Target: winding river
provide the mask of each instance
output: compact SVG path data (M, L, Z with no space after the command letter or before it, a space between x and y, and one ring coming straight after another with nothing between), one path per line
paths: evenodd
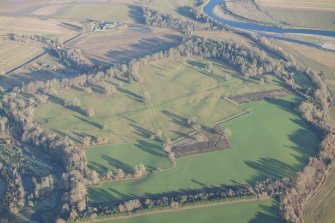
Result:
M233 21L221 18L219 16L215 15L214 10L215 6L224 2L224 0L210 0L204 7L204 13L208 15L211 18L215 20L231 27L236 28L247 30L254 31L266 37L288 41L306 45L320 48L320 46L309 42L301 41L290 38L280 37L274 35L268 34L270 33L283 34L287 33L304 34L316 35L330 37L335 37L335 31L318 30L312 29L287 28L282 28L274 26L265 25L247 22ZM267 32L266 34L263 32Z

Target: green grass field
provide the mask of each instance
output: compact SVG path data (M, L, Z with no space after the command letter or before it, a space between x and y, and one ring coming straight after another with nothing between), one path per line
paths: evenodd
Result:
M315 195L307 205L304 209L303 215L304 217L304 222L309 223L315 223L319 222L326 223L331 223L334 221L335 217L334 209L335 203L335 187L334 183L335 179L335 169L332 169L332 170L329 174L325 182L319 191Z
M80 142L85 134L94 137L100 136L108 138L110 143L116 144L123 143L133 143L155 132L159 129L163 130L164 134L172 139L181 137L192 129L186 125L186 121L189 117L196 116L201 125L209 126L218 121L244 111L240 107L226 100L221 96L227 96L272 89L280 88L280 84L276 81L270 84L261 85L256 81L251 79L247 81L238 77L232 69L223 64L215 63L213 75L206 70L206 61L196 58L176 60L169 59L146 66L140 71L144 78L143 87L136 83L128 84L124 83L123 86L118 86L117 81L105 82L91 87L94 92L90 95L79 89L70 89L63 91L59 91L57 96L51 97L49 101L36 110L35 119L44 125L44 127L52 129L61 135L67 135L76 142ZM63 99L76 98L80 100L82 109L94 108L96 116L89 118L63 106ZM106 96L102 91L102 86L113 85L117 87L117 91L114 96ZM141 101L143 88L151 95L151 101L146 105ZM227 72L237 76L226 82L223 77ZM108 128L102 128L105 124Z
M264 201L251 201L235 203L218 204L218 205L201 208L196 208L185 210L177 210L172 212L162 213L130 218L121 220L103 220L98 222L105 223L158 223L156 222L165 223L175 222L182 223L202 223L206 222L235 223L280 223L282 222L277 215L278 210L277 205L274 201L268 200Z
M132 144L106 145L96 146L90 149L86 150L86 156L88 161L88 165L89 169L93 169L100 173L104 174L108 170L116 171L117 168L121 168L127 173L132 173L134 166L140 163L140 162L144 164L148 170L152 171L158 167L161 169L165 169L171 166L167 158L165 153L162 151L161 147L157 142L139 141L138 143Z
M122 198L131 198L137 196L141 196L166 192L179 191L185 189L194 189L225 184L231 185L238 183L249 183L270 177L275 178L279 178L285 176L292 176L303 167L311 155L315 154L319 140L318 138L305 122L297 115L293 113L292 103L297 99L293 98L288 98L284 99L273 99L269 101L264 101L243 105L247 108L251 108L254 112L225 124L231 129L233 134L230 138L232 149L227 151L222 151L177 159L177 166L170 170L159 174L153 175L140 179L106 183L101 186L93 187L89 189L89 202L102 202Z

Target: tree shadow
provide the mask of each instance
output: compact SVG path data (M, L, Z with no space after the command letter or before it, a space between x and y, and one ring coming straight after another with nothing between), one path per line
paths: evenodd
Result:
M289 141L291 145L283 145L284 149L288 149L292 151L291 155L297 160L297 164L288 164L279 160L272 158L261 158L256 161L244 161L248 166L257 171L257 175L255 176L249 181L250 183L263 180L267 178L272 178L279 179L286 176L288 177L292 177L305 166L308 162L310 157L315 155L318 149L318 145L320 141L320 133L305 121L299 118L290 119L290 121L298 125L300 127L291 134L287 135ZM295 101L301 100L298 98L293 101L294 102L278 98L273 98L269 99L266 99L266 101L275 105L279 108L290 113L294 112L294 105Z
M73 115L73 116L82 121L95 127L101 129L103 128L103 126L92 121L90 121L79 116L75 115Z
M121 46L116 49L108 51L105 56L109 58L115 62L120 62L124 63L129 61L134 58L139 58L144 56L162 51L166 51L172 47L178 46L182 40L182 37L176 34L166 34L156 37L151 37L145 38L143 37L137 40L132 41L136 43ZM138 33L134 33L134 35L143 36L143 34L138 31ZM147 35L152 35L151 33Z
M84 116L86 116L86 111L80 107L75 106L77 107L71 106L72 107L64 106L64 99L56 96L54 95L48 94L48 100L49 100L54 103L62 106L67 109L71 110L80 114ZM79 117L74 115L75 117L79 118ZM87 119L86 122L88 122ZM81 119L82 121L82 118Z
M70 29L74 31L78 31L77 32L82 30L82 27L69 23L65 22L60 22L58 25L65 28Z
M294 110L294 106L298 101L298 99L294 99L294 101L290 101L279 98L265 98L264 100L269 103L273 104L274 105L282 110L292 113L297 113Z
M131 19L136 23L141 24L145 24L145 19L143 15L143 9L139 6L130 4L126 5L128 6L129 13L128 14Z
M150 143L142 140L139 140L138 143L135 143L135 146L140 149L144 151L153 155L161 157L166 158L166 154L163 151L161 147L155 144Z
M112 166L116 168L117 169L121 169L127 173L132 173L134 172L134 168L127 164L121 161L106 155L102 155L102 158L108 162L110 166Z
M303 166L299 165L290 165L286 163L276 159L272 158L260 158L259 160L255 161L245 161L245 164L251 168L257 171L257 175L252 177L253 178L247 182L250 184L252 184L257 181L261 181L266 179L269 178L276 179L280 179L285 176L291 177Z
M100 174L104 174L109 170L106 167L106 166L99 164L95 162L89 162L87 165L89 169L90 169L94 170Z
M120 196L121 197L129 197L128 195L124 194L110 188L109 188L107 192L107 189L96 188L92 187L88 187L88 192L89 204L93 206L94 206L94 200L99 200L99 204L105 202L110 202L115 200L115 201L119 200L119 197L112 195L115 194L116 194Z
M140 126L133 123L128 124L135 129L135 133L140 136L145 138L149 138L150 136L154 134L154 133Z
M189 6L181 6L176 8L176 12L180 15L186 17L195 21L196 21L192 16L191 12L190 14L191 7Z
M68 134L64 133L64 132L59 130L53 129L54 132L63 137L67 136L70 140L74 141L75 142L80 143L82 142Z
M126 95L126 96L139 102L143 102L143 100L142 96L139 95L135 93L130 91L127 89L119 87L117 87L117 90L122 93Z
M160 111L167 116L175 123L181 126L187 127L187 119L183 117L172 112L165 110Z
M102 87L99 85L90 83L89 85L93 91L99 93L104 94L104 90L103 87Z
M279 206L278 202L274 202L276 203L270 206L262 205L260 205L262 211L258 211L256 214L248 223L282 223L286 222L282 220L279 216Z

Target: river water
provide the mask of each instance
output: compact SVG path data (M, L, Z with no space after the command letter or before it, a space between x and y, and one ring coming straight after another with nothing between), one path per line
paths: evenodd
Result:
M265 25L247 22L233 21L224 19L214 14L214 8L219 4L224 2L224 0L211 0L205 5L204 9L204 13L206 14L213 19L218 21L222 23L236 28L254 31L263 32L268 32L282 34L288 33L305 34L318 35L322 36L335 37L335 31L318 30L312 29L308 29L282 28L274 26Z

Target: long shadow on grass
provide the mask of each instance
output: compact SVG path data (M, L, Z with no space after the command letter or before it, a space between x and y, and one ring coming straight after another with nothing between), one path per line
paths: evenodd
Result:
M166 156L161 147L155 144L150 143L142 140L139 140L138 143L135 143L135 146L144 151L156 156L163 157L165 158Z
M194 20L191 13L190 14L191 7L189 6L179 6L181 7L177 7L176 12L180 15L185 17L189 17L187 18Z
M59 130L53 129L53 131L57 133L59 135L63 137L67 136L70 140L75 141L73 142L82 143L77 139L68 134L64 133L64 132Z
M182 126L186 127L187 125L187 119L183 117L172 112L166 110L162 110L162 113L166 115L175 123L181 126Z
M147 138L154 134L154 133L140 126L133 123L130 123L129 125L134 128L136 132L134 133L142 137Z
M96 188L92 187L94 188L88 188L89 200L90 200L89 203L94 203L94 201L105 202L109 202L112 200L119 200L119 197L117 197L114 195L119 195L120 197L124 197L127 199L131 198L130 196L121 193L112 189L106 189Z
M285 111L292 113L295 113L294 109L297 102L299 102L299 100L298 98L294 99L296 100L290 101L284 99L278 98L266 98L265 101L274 105Z
M103 87L99 86L100 85L90 83L91 89L95 92L103 94L104 92L104 91Z
M95 127L101 129L103 128L103 126L96 123L92 121L90 121L76 115L72 115L82 121Z
M106 173L109 170L103 165L99 164L95 162L91 162L88 164L88 168L94 170L100 174L102 174L102 175Z
M287 135L288 139L292 142L292 145L283 145L284 149L288 149L292 151L290 155L295 158L298 164L292 165L286 163L282 161L272 158L261 158L256 161L245 161L246 164L257 171L257 175L252 178L249 182L250 183L263 180L269 178L279 179L283 177L290 177L294 176L297 172L301 170L308 161L310 156L315 155L318 147L319 139L318 135L314 129L310 126L302 119L297 118L295 119L290 119L290 121L298 125L299 129L292 134ZM271 103L277 106L285 111L292 113L294 108L293 104L294 102L278 98L273 99L267 99L267 102ZM275 128L277 126L272 126Z
M122 93L123 93L130 98L135 100L139 102L143 102L143 100L141 96L126 89L125 88L117 87L117 90Z
M139 6L128 4L129 13L129 17L135 22L140 24L144 24L145 23L145 19L143 15L143 9Z
M106 155L102 155L102 158L108 162L110 166L112 166L116 168L117 169L121 169L127 173L133 173L134 168L129 165L119 160L118 160Z
M117 49L109 51L104 55L109 58L110 58L115 62L120 62L124 63L129 61L133 58L137 57L141 57L144 55L155 53L160 51L164 51L176 46L182 41L182 37L178 35L169 34L166 34L156 37L143 38L128 46L121 47Z
M52 102L56 104L60 105L67 109L71 110L80 114L84 116L86 115L86 111L80 107L68 107L64 106L65 102L63 101L66 101L62 98L58 97L54 95L48 94L48 99Z
M275 179L279 179L285 176L289 177L294 175L294 173L298 171L300 166L295 165L293 166L272 158L261 158L257 161L245 161L246 165L247 165L251 168L256 170L257 171L257 175L252 178L248 183L252 184L253 183L257 181L261 181L266 179L269 178Z
M262 211L258 211L256 214L248 223L284 223L284 221L279 218L279 209L278 207L279 205L277 201L276 203L270 206L260 205Z

